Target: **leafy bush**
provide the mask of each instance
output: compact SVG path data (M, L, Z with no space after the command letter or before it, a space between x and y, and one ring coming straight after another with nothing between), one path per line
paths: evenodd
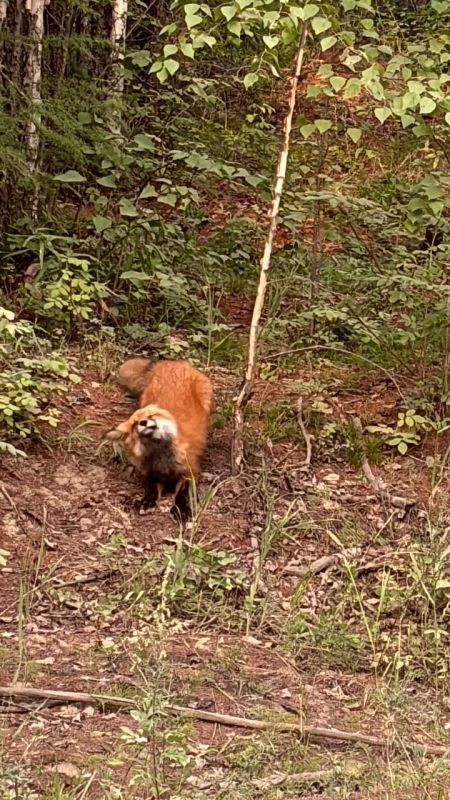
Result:
M48 352L43 354L44 344L37 340L33 328L29 322L16 320L14 313L0 306L0 451L8 452L14 455L24 455L23 451L17 448L14 442L31 437L42 437L42 423L55 427L61 412L52 405L52 396L67 389L61 379L68 379L76 384L81 379L69 370L68 361L56 353ZM25 349L27 356L22 355Z

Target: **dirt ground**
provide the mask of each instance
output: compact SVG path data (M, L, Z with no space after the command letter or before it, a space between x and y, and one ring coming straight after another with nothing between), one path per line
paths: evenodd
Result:
M423 678L420 649L401 611L401 590L389 598L392 608L369 647L364 622L377 605L387 568L401 589L408 585L410 543L426 541L427 504L432 488L428 474L414 458L388 458L376 471L397 494L417 502L406 510L395 509L376 495L359 470L338 456L320 454L314 442L311 467L305 470L303 441L267 441L263 452L253 445L261 429L261 411L279 398L294 405L301 375L257 386L249 426L249 463L243 478L230 478L231 420L222 412L236 389L236 380L224 370L214 372L219 409L205 458L200 494L211 495L197 521L185 535L189 547L234 557L230 575L240 574L230 592L221 582L228 568L220 555L209 573L210 586L203 590L198 575L165 598L171 610L162 633L160 588L168 574L164 554L176 552L180 530L165 510L141 516L133 505L140 492L138 480L100 444L100 434L128 412L131 404L89 369L79 387L72 388L52 448L36 444L26 459L3 458L0 488L1 548L9 553L0 574L0 684L131 697L139 690L191 708L239 716L334 728L378 736L391 742L386 751L363 744L247 730L194 720L184 745L191 761L189 774L177 763L159 773L159 783L143 755L146 746L127 743L125 730L139 730L139 721L114 708L64 703L52 706L17 700L0 719L0 780L5 798L125 797L322 798L444 798L450 796L450 762L407 752L404 742L450 745L450 691L442 678ZM364 398L359 394L336 395L332 404L337 417L358 413L389 415L396 402L388 385L374 383ZM306 578L301 574L307 565L338 552L346 556ZM343 618L332 615L354 583L359 588L351 602L342 607ZM445 486L440 487L432 502L445 504ZM399 652L408 668L391 668Z

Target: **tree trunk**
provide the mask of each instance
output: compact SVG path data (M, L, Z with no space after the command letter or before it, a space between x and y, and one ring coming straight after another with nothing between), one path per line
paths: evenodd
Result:
M115 102L115 107L112 119L113 131L120 136L121 112L121 107L123 98L124 82L123 62L124 58L127 20L128 0L114 0L110 38L112 43L112 75L110 95L111 99Z
M44 29L44 8L47 0L26 0L26 10L31 14L30 27L31 45L27 61L26 78L29 97L31 102L30 117L27 130L27 139L28 161L30 172L34 173L36 169L38 160L40 140L38 127L41 119L41 102L42 44Z
M3 25L6 18L7 8L7 0L0 0L0 29L1 29Z

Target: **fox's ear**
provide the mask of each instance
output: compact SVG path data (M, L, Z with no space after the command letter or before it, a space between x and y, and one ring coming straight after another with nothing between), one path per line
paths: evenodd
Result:
M129 420L119 424L116 428L109 431L105 434L103 438L112 441L119 441L124 439L130 431L130 427Z

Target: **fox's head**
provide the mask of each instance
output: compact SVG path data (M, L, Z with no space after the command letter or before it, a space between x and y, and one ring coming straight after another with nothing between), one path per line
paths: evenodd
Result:
M154 405L149 405L135 411L127 420L121 423L114 429L105 434L105 438L114 441L123 441L129 454L132 458L139 459L143 456L150 443L175 441L177 434L177 426L174 418L169 412Z

